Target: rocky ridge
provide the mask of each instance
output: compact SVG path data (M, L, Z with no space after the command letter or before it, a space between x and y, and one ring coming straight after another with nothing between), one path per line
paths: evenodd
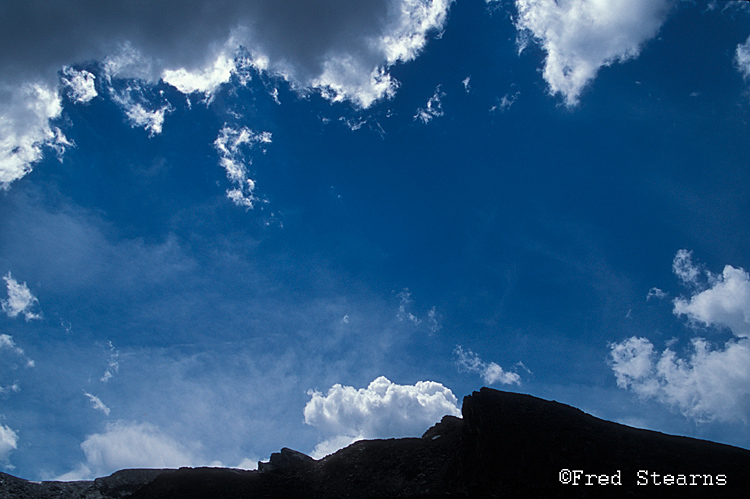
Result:
M463 418L446 416L420 438L361 440L319 461L286 447L271 455L269 461L260 463L257 472L219 468L183 468L176 470L121 470L108 477L84 482L31 482L0 473L0 499L138 499L373 498L616 497L745 497L750 487L750 451L716 443L638 429L599 419L570 406L525 395L484 388L463 399Z

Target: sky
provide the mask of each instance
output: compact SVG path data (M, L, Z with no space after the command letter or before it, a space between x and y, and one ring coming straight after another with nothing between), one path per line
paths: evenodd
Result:
M31 480L90 479L130 467L224 466L251 469L284 446L320 458L358 439L418 436L445 414L459 415L463 398L483 385L564 402L606 420L750 448L750 88L750 2L697 0L377 0L370 2L287 0L161 1L0 1L0 390L0 470Z

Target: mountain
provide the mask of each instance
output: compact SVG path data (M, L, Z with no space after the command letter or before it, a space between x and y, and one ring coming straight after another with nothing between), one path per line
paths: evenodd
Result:
M423 498L578 497L741 498L750 490L750 451L726 445L629 427L597 418L566 405L525 395L484 388L464 398L462 419L447 415L420 438L362 440L318 461L286 447L252 471L217 468L183 468L176 470L125 470L88 482L31 482L0 473L0 499L140 499Z

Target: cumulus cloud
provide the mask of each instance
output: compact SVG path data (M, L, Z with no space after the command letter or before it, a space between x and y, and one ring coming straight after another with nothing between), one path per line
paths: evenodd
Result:
M40 314L31 311L37 303L38 305L38 300L31 292L25 282L21 285L15 280L10 273L3 277L6 283L8 298L7 300L0 300L2 311L6 313L10 318L14 318L19 315L23 315L26 321L41 318Z
M652 398L680 409L686 416L701 422L716 420L725 421L747 421L750 414L750 277L746 271L727 265L721 274L715 275L692 263L692 252L681 250L675 256L673 270L676 276L692 290L690 297L679 297L674 300L673 313L678 316L686 316L694 328L711 326L730 330L734 337L718 346L701 337L691 338L691 348L686 357L682 357L670 347L659 353L648 338L632 337L611 346L610 361L619 387L630 390L645 398ZM701 289L701 277L709 284Z
M692 322L708 326L715 326L727 328L737 337L746 338L750 337L750 277L745 270L727 265L721 274L715 276L711 275L712 284L710 288L698 292L687 298L677 298L674 302L674 314L679 315L686 315Z
M107 424L104 433L96 433L88 436L81 445L86 461L80 464L76 469L57 478L59 480L82 480L108 475L118 470L128 468L177 468L181 466L195 466L203 464L186 448L153 425L146 423L138 423L120 421Z
M0 2L0 45L15 48L0 52L0 184L4 187L27 174L41 158L44 145L54 145L56 135L48 121L61 115L57 88L60 83L74 102L85 102L94 97L93 74L64 68L90 61L103 61L106 74L120 78L138 78L152 83L162 79L184 93L211 92L231 76L236 50L241 46L247 50L255 68L282 76L299 90L316 89L332 101L349 101L365 109L378 100L392 96L398 85L388 72L393 65L414 59L426 44L430 33L442 31L452 0L378 0L353 3L347 0L228 0L220 3L206 0L168 0L157 2L124 1L102 4L97 0ZM168 107L149 108L145 103L121 100L131 124L144 127L153 135L160 131Z
M442 108L442 103L441 99L447 95L441 90L441 85L437 85L433 94L424 107L418 109L413 119L422 121L422 123L427 124L435 118L444 116L444 112Z
M18 436L17 432L5 425L0 425L0 461L7 461L10 453L17 448Z
M225 125L214 143L220 158L220 165L225 169L227 177L236 187L227 191L227 197L233 201L237 206L243 206L250 210L259 199L254 195L255 181L249 177L245 161L244 150L252 147L257 144L269 144L273 140L270 132L255 133L246 127L235 129Z
M737 46L735 54L735 61L740 72L745 80L750 80L750 36L746 42Z
M518 15L516 26L522 33L519 39L524 40L530 36L540 44L547 54L544 64L543 76L547 83L551 94L561 94L569 106L576 105L585 86L593 80L601 67L624 61L638 56L644 43L656 35L666 17L671 0L516 0Z
M397 385L383 376L376 378L366 389L355 389L354 387L335 384L325 395L316 391L308 392L311 397L304 410L305 422L317 428L326 436L326 440L320 443L312 453L313 457L320 458L361 439L415 436L420 434L447 414L460 416L457 399L451 390L439 383L430 381L420 381L413 385Z
M504 371L501 366L493 362L487 363L483 362L479 356L470 350L465 350L460 346L456 346L454 353L457 359L456 362L459 370L478 374L483 378L484 382L490 385L498 383L503 384L521 384L521 379L519 374L512 372Z
M682 358L669 347L659 354L655 350L654 345L646 338L632 337L611 346L610 360L619 387L631 390L643 398L652 398L669 405L677 407L686 416L699 422L722 421L747 421L750 414L750 339L732 339L719 348L715 348L703 338L692 339L692 350L686 358Z
M40 83L25 82L16 86L9 85L0 80L0 188L8 189L11 183L23 177L31 171L34 164L42 159L44 147L63 148L69 144L58 128L51 126L50 121L60 117L62 107L59 97L54 87Z

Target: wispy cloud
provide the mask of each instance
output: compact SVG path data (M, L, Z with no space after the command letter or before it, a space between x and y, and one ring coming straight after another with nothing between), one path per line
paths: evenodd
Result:
M10 318L14 318L19 315L23 315L26 321L42 318L40 314L32 312L33 307L38 304L38 300L31 292L25 282L21 284L13 278L10 272L3 278L6 283L8 299L0 301L2 309Z
M470 350L465 350L460 346L456 346L453 353L456 357L456 364L459 370L468 372L478 374L483 378L484 382L490 385L499 383L502 384L521 384L521 377L516 373L503 370L501 366L493 362L486 363L476 354Z
M316 391L308 392L311 398L304 409L305 423L317 428L326 436L326 440L317 445L312 455L317 458L322 457L357 440L368 438L381 438L411 436L416 436L420 434L447 414L460 415L456 397L451 390L439 383L430 381L420 381L412 385L399 385L390 381L385 376L380 376L363 389L335 384L325 395Z
M110 354L107 367L104 374L101 376L100 381L106 383L114 377L118 373L119 369L119 352L114 347L111 341L108 344Z
M427 311L426 317L421 318L413 313L414 305L414 301L409 288L405 288L397 294L399 300L399 304L396 316L399 322L407 322L416 327L422 325L426 326L432 334L438 331L442 328L441 321L441 317L435 306Z
M513 94L506 94L501 98L497 100L497 103L490 108L490 112L498 111L503 112L507 111L517 100L521 93L517 91Z
M750 415L750 276L745 270L727 265L721 274L715 275L692 263L692 253L681 249L674 258L673 272L693 293L688 297L679 297L674 300L674 315L687 317L692 328L713 327L728 329L735 336L718 346L701 337L691 338L691 350L685 359L670 347L659 353L649 339L635 336L611 345L610 362L619 387L631 390L643 398L652 398L680 409L684 415L700 422L716 421L749 421ZM701 289L701 278L708 283L708 287Z
M442 85L438 85L430 98L424 107L418 109L413 119L415 120L419 120L423 123L426 124L436 118L444 116L444 112L442 106L442 98L447 95L441 89Z
M673 272L685 285L696 286L698 285L698 279L701 273L701 269L694 265L692 261L692 251L681 249L676 254L673 260L672 268Z
M654 287L649 290L649 291L647 295L647 300L651 300L652 298L661 299L665 298L668 294L659 288L655 287Z
M35 367L35 361L27 357L23 349L17 346L10 335L4 334L0 334L0 349L7 349L11 351L24 359L26 367L31 368ZM9 388L13 391L18 391L18 387L16 383Z
M103 412L108 417L110 413L110 409L102 402L100 398L94 395L84 391L84 395L91 401L93 409Z
M413 323L415 326L420 324L423 321L410 311L412 303L415 301L411 297L411 293L408 288L404 288L401 292L398 293L399 303L398 311L396 315L399 321L407 321Z
M145 95L148 91L141 82L135 81L128 81L120 89L109 83L109 91L113 100L122 108L131 126L142 128L149 132L149 138L162 133L166 113L172 112L172 106L167 102L155 105L155 103Z
M271 132L264 132L256 133L246 127L236 129L225 125L214 142L214 146L219 154L220 164L225 170L227 177L236 187L227 191L227 197L233 201L237 206L242 206L251 210L259 199L254 195L255 181L250 178L246 164L251 161L245 158L244 150L251 148L257 144L270 144L272 140Z

